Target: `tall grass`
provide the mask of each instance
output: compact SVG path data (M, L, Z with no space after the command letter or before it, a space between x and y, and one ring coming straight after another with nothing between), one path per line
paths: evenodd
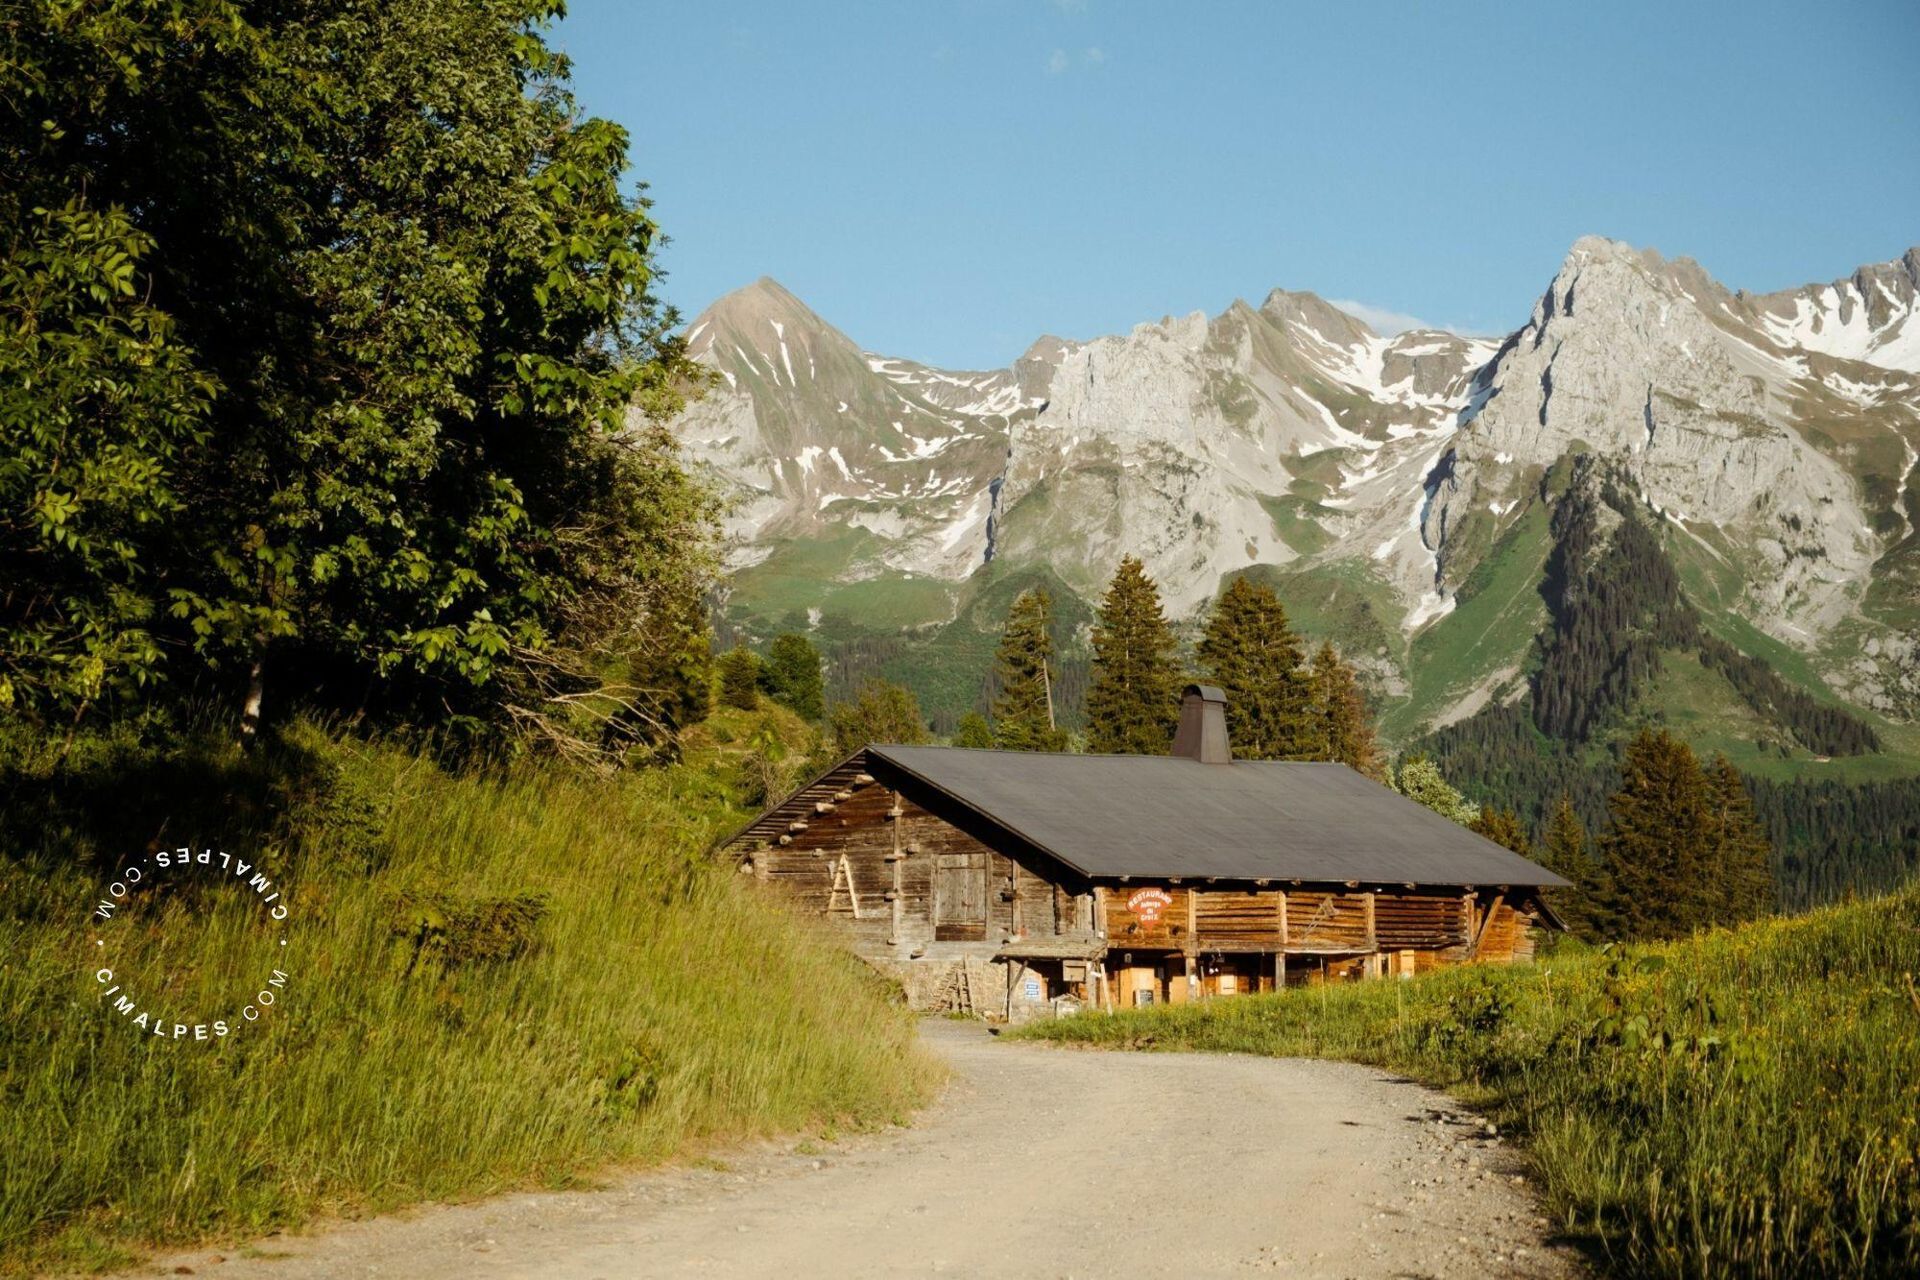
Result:
M1022 1035L1093 1045L1333 1057L1389 1066L1487 1105L1520 1132L1549 1203L1569 1232L1589 1243L1623 1275L1684 1277L1920 1275L1920 945L1920 888L1892 896L1710 934L1680 943L1558 956L1532 967L1457 969L1412 981L1312 988L1275 995L1042 1022Z
M267 1016L210 1043L158 1041L102 1008L87 946L100 869L14 856L0 872L0 1267L111 1265L142 1245L257 1232L331 1209L371 1210L528 1184L567 1185L610 1163L656 1160L704 1139L759 1134L817 1124L869 1125L905 1115L938 1072L914 1047L911 1023L880 983L828 939L781 912L705 855L713 835L739 816L713 770L687 766L609 781L532 770L495 778L452 775L396 749L334 740L307 729L298 747L323 781L228 777L235 814L281 807L259 856L289 890L288 946L257 905L230 891L182 889L142 904L115 943L124 973L170 976L148 1004L170 1010L230 1007L276 964L289 983ZM175 826L165 842L198 843Z

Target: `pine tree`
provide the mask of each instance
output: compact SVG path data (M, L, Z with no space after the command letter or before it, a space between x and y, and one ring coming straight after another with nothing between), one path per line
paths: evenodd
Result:
M791 708L805 720L818 721L824 714L824 694L820 653L806 636L797 632L785 632L776 637L770 648L764 675L769 692L775 699Z
M1629 938L1675 938L1713 921L1716 914L1713 856L1717 839L1709 785L1690 746L1665 731L1642 730L1627 747L1621 765L1622 783L1609 802L1609 824L1600 844L1609 878L1609 896L1602 908L1617 923L1619 935Z
M757 656L742 643L722 655L718 665L721 682L721 700L725 705L752 711L758 706L758 688L761 664Z
M1497 810L1490 805L1483 804L1474 819L1468 824L1469 828L1485 838L1523 857L1532 858L1533 854L1529 837L1516 812L1512 809Z
M1733 924L1771 912L1776 904L1771 843L1755 819L1751 800L1742 777L1723 754L1715 757L1707 771L1714 840L1713 863L1708 872L1717 884L1714 919L1716 923Z
M1104 753L1167 754L1177 721L1180 681L1175 661L1177 641L1164 616L1157 587L1137 557L1124 556L1102 600L1092 640L1094 654L1092 680L1086 696L1087 750Z
M1069 736L1055 723L1052 682L1051 600L1044 590L1037 588L1021 593L1010 610L997 655L997 671L1001 693L993 704L994 730L999 747L1011 750L1054 752L1065 750Z
M956 747L979 749L992 748L996 745L992 729L985 717L976 711L970 711L961 716L950 744Z
M1343 763L1374 780L1384 780L1385 763L1354 668L1342 660L1330 642L1324 642L1312 661L1310 672L1311 710L1317 758Z
M1480 810L1447 782L1434 762L1422 755L1415 755L1404 761L1394 782L1395 789L1408 798L1462 825L1470 825L1479 818Z
M845 755L873 743L910 745L925 742L929 735L916 698L909 689L882 679L871 679L863 683L854 702L835 703L829 710L829 722L836 750Z
M1607 921L1600 917L1596 905L1609 897L1602 866L1591 855L1587 832L1568 794L1562 792L1549 818L1544 843L1537 860L1547 869L1572 882L1570 888L1550 891L1549 903L1574 935L1597 941L1612 935Z
M1198 653L1201 667L1226 694L1229 732L1234 756L1244 759L1312 759L1315 755L1306 674L1301 671L1302 648L1273 589L1243 577L1235 579L1221 596L1208 619Z

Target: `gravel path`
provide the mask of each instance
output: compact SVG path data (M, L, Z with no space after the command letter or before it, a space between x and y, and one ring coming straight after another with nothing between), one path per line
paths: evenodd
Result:
M626 1176L604 1191L516 1195L274 1237L244 1248L183 1254L150 1263L154 1273L255 1280L367 1276L460 1280L544 1275L569 1280L680 1276L814 1278L935 1274L1006 1277L1213 1276L1263 1272L1292 1277L1572 1277L1582 1270L1569 1250L1549 1244L1509 1148L1443 1096L1374 1069L1328 1062L1218 1055L1085 1052L994 1041L975 1025L927 1021L923 1035L956 1069L948 1094L913 1127L846 1139L762 1145L695 1166Z

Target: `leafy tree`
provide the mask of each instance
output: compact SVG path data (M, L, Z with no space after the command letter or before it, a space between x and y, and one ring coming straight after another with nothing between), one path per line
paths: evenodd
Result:
M0 120L0 272L7 373L41 368L56 351L83 393L61 417L10 382L0 424L25 464L0 481L5 497L38 493L39 517L8 507L0 555L10 562L0 652L29 655L6 676L38 715L85 710L121 676L244 683L249 726L276 678L290 695L489 732L510 724L540 742L614 746L655 734L696 699L649 681L681 671L687 597L701 598L713 576L713 497L685 471L659 419L701 382L652 291L657 233L645 200L624 192L625 131L575 110L564 61L543 39L553 0L329 0L279 7L206 0L37 6L0 26L11 100ZM70 429L81 467L47 486L44 440ZM90 548L39 552L53 518Z
M969 711L960 718L951 745L958 747L979 749L992 748L996 746L992 729L985 717L974 711Z
M819 720L824 714L824 691L821 653L804 634L789 631L778 635L771 644L764 672L765 683L772 696L809 721Z
M217 386L176 338L170 318L136 294L141 264L153 244L120 209L99 210L76 197L61 207L24 214L0 263L0 708L40 715L67 708L77 716L100 697L144 686L160 674L163 655L155 629L165 604L162 579L142 548L187 506L177 482L180 454L207 441L207 410Z
M1714 922L1732 924L1773 911L1776 900L1774 882L1772 845L1755 818L1752 803L1743 778L1723 754L1717 755L1706 770L1713 840L1712 863L1719 890L1714 912Z
M1408 798L1462 825L1471 825L1479 819L1480 810L1447 782L1434 762L1423 756L1416 755L1403 762L1395 781L1395 789Z
M727 651L719 660L718 667L721 684L721 701L729 706L747 710L757 709L761 667L760 659L743 643Z
M1627 747L1621 765L1622 783L1610 800L1608 827L1600 842L1609 877L1610 899L1604 906L1624 936L1634 938L1675 938L1713 921L1717 914L1717 888L1713 859L1718 841L1717 822L1707 781L1690 746L1664 730L1642 729Z
M994 731L998 745L1009 750L1056 752L1065 749L1069 737L1056 725L1053 704L1052 672L1051 601L1044 589L1037 588L1022 592L1011 607L997 653L997 672L1001 693L993 705Z
M836 748L843 756L871 743L911 745L927 741L930 736L916 699L911 691L900 685L880 679L870 679L862 685L855 700L835 704L828 710L829 722Z
M1385 779L1386 765L1354 668L1342 660L1330 642L1324 642L1313 658L1309 672L1311 729L1317 758L1344 763L1366 776L1379 780Z
M1243 577L1234 580L1216 603L1208 619L1198 651L1200 666L1228 697L1228 727L1234 755L1244 759L1313 759L1316 745L1311 721L1307 677L1301 670L1302 648L1273 589Z
M1123 557L1102 600L1092 638L1094 653L1092 679L1085 699L1087 750L1105 753L1166 754L1178 721L1181 680L1175 661L1177 641L1163 613L1158 589L1137 557Z

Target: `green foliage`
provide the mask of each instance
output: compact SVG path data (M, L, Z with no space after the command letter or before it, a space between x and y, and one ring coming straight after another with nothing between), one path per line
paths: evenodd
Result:
M1201 668L1226 694L1229 735L1234 755L1242 759L1313 759L1316 755L1302 645L1289 624L1286 611L1271 587L1242 576L1234 580L1218 599L1207 621L1197 654Z
M1893 896L1655 946L1565 950L1548 965L1456 968L1404 982L1366 982L1030 1024L1017 1035L1090 1045L1343 1058L1406 1073L1487 1108L1521 1143L1559 1229L1598 1251L1614 1274L1660 1278L1896 1276L1920 1272L1920 1096L1911 1083L1920 1048L1920 888Z
M1394 780L1395 790L1439 814L1463 825L1471 825L1479 819L1481 810L1448 782L1432 759L1416 754L1403 762Z
M1177 640L1163 613L1158 589L1137 557L1123 557L1102 600L1092 640L1094 653L1091 682L1086 696L1087 748L1093 752L1162 755L1168 751L1178 719L1181 679L1176 660Z
M709 850L746 815L733 801L735 751L693 731L684 764L604 779L552 766L460 774L386 745L337 738L295 723L243 755L224 734L187 736L160 752L119 737L9 760L0 775L8 854L0 865L0 1125L0 1271L54 1272L132 1262L127 1249L267 1234L350 1204L358 1213L593 1178L602 1167L651 1162L711 1143L817 1125L863 1127L900 1121L938 1078L894 992L819 931L777 909ZM183 1011L222 1008L270 949L289 982L271 1015L214 1043L157 1043L103 1012L92 973L73 964L75 936L105 873L164 826L166 839L260 855L291 905L284 950L245 902L181 891L134 902L128 971L171 974L165 1005ZM349 814L385 852L377 871L331 847ZM759 719L790 727L785 709L723 715L748 740Z
M1587 831L1570 797L1562 792L1552 811L1541 846L1534 855L1538 864L1572 882L1570 888L1549 891L1549 903L1570 931L1580 937L1592 940L1599 936L1596 904L1605 900L1608 895L1601 867L1593 857Z
M1639 938L1678 937L1711 920L1712 866L1710 862L1711 818L1705 778L1690 747L1665 732L1642 731L1629 746L1623 760L1621 785L1609 802L1609 820L1599 844L1608 872L1610 896L1604 907L1611 936Z
M1051 600L1045 589L1032 589L1017 597L1008 615L996 657L996 682L1001 690L993 705L993 725L997 745L1008 750L1056 752L1065 750L1068 744L1067 732L1057 726L1054 713L1051 662L1054 648L1051 633Z
M1526 830L1513 810L1509 809L1502 810L1483 804L1468 826L1479 835L1523 857L1531 859L1534 855Z
M678 670L687 599L700 600L711 578L714 499L686 473L657 418L700 382L652 291L657 231L644 200L624 193L625 131L577 112L542 25L560 11L550 0L334 1L278 10L217 0L111 0L97 5L38 5L0 28L14 98L0 124L0 373L8 385L0 425L19 460L0 478L8 583L0 636L13 695L36 716L70 715L145 679L226 682L251 667L288 697L429 719L481 734L509 725L545 745L614 751L668 734L690 708L685 691L659 682ZM79 448L54 480L45 443L59 435Z
M1330 642L1324 642L1313 658L1308 674L1308 724L1314 758L1343 763L1366 776L1385 782L1387 766L1354 668L1342 660Z
M720 681L721 700L727 706L748 710L756 709L758 703L761 668L760 659L743 642L724 653L717 664Z
M1629 746L1623 760L1621 785L1609 802L1609 823L1600 843L1606 871L1606 896L1597 904L1600 923L1610 936L1641 938L1677 937L1699 928L1749 919L1773 907L1772 848L1756 822L1743 779L1722 756L1704 770L1689 746L1665 732L1643 731Z
M916 744L926 742L930 736L914 695L906 687L874 678L866 682L852 701L836 703L829 708L828 717L835 748L843 756L870 744Z
M164 584L142 551L187 505L176 485L181 453L208 440L207 410L216 385L177 339L170 318L136 294L137 272L153 244L120 209L95 210L77 197L57 208L26 211L0 197L0 211L21 219L0 244L0 516L0 708L43 716L137 689L158 677L164 659L154 623L165 607Z
M824 690L821 655L806 635L796 632L783 632L775 638L769 650L764 676L766 686L771 695L807 720L820 720L824 714Z
M961 717L951 742L952 746L975 749L990 749L996 746L992 728L986 719L977 712L969 712Z
M1706 766L1705 775L1708 794L1710 853L1718 899L1713 905L1710 918L1716 923L1736 923L1771 913L1776 905L1773 846L1758 824L1744 780L1723 754Z

